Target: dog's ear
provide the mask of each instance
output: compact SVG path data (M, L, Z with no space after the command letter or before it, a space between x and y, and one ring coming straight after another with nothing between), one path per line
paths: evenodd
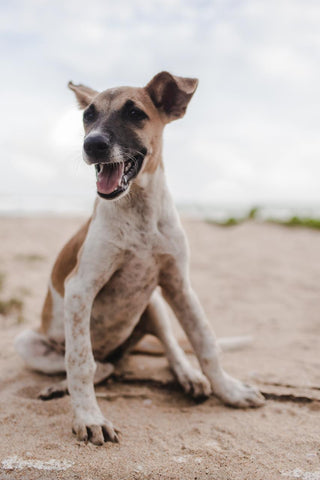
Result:
M154 104L164 116L165 121L168 122L183 117L186 111L187 106L193 95L198 85L198 80L194 78L188 78L175 76L167 72L164 71L157 74L145 87Z
M73 91L74 91L78 102L79 108L82 109L86 108L91 102L94 97L99 93L89 87L88 87L81 84L77 85L74 85L71 81L68 83L68 87Z

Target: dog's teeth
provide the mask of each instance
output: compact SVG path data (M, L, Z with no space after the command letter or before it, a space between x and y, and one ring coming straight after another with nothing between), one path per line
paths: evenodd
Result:
M128 173L131 169L133 166L134 165L132 161L128 161L125 166L125 173Z
M103 164L95 164L96 178L98 181L98 177L101 172L102 172L103 168Z

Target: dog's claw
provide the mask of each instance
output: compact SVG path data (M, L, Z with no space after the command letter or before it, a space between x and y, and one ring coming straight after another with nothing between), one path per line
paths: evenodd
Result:
M209 382L207 378L198 370L188 365L188 368L184 367L185 368L175 367L175 373L178 380L185 392L195 398L201 398L208 397L211 393L211 387Z
M105 443L106 442L109 440L114 443L119 443L119 439L117 433L119 433L119 430L113 427L112 424L106 425L108 424L106 424L102 426L102 430Z
M85 442L88 442L89 437L89 433L86 427L84 426L79 426L77 429L75 428L72 429L73 433L77 436L77 440Z
M103 433L103 427L101 427L97 425L92 425L86 428L89 430L89 441L95 445L99 446L103 445L103 444L105 440Z
M87 425L78 423L72 427L72 431L76 436L78 441L89 442L93 443L95 445L100 446L104 444L105 442L110 441L114 443L119 443L119 438L117 434L120 430L115 429L110 421L104 419L104 422L101 424L93 424Z

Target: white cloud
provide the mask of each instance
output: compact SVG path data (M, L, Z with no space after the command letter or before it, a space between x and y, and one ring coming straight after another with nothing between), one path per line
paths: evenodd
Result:
M168 126L165 135L165 161L170 185L177 200L212 201L219 203L260 202L320 202L320 189L319 90L320 4L312 0L248 0L244 2L180 0L121 0L61 1L19 0L2 6L0 21L4 68L2 73L0 143L2 151L0 191L13 194L81 195L89 199L94 193L94 175L81 160L81 114L76 110L74 98L66 86L69 79L102 89L121 84L144 85L158 70L167 69L177 74L199 76L200 84L184 120Z
M61 113L61 115L51 130L49 138L50 144L59 151L58 153L63 156L63 155L66 150L77 150L80 157L81 155L81 144L83 139L82 116L82 112L71 108Z

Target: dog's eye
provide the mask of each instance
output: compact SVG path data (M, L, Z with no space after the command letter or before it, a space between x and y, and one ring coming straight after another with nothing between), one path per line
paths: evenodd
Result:
M148 118L148 117L143 111L136 107L131 107L128 111L128 116L131 120L136 121L140 121L144 119Z
M94 120L96 117L97 113L94 106L93 105L89 105L91 106L85 110L83 116L83 117L84 122L88 122L87 123Z

